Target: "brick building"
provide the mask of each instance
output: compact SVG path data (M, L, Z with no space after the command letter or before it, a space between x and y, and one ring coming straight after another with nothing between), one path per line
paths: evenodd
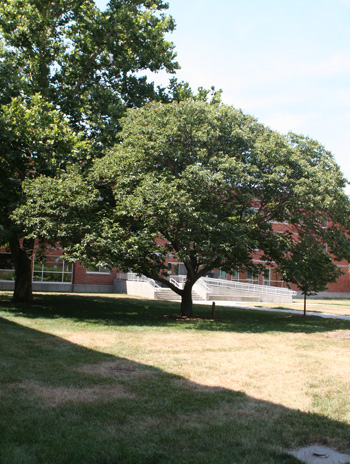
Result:
M85 268L78 261L73 264L63 260L61 256L62 250L58 248L48 247L47 250L45 263L39 262L34 254L33 267L33 291L53 291L101 293L126 292L126 287L122 282L129 278L127 274L120 273L116 269L94 268ZM272 267L266 267L264 272L258 276L254 276L248 272L236 271L230 275L219 269L214 270L208 274L208 278L224 281L263 286L268 287L298 289L293 285L289 285L281 279L281 275ZM326 291L317 295L317 297L327 297L350 298L350 279L347 262L343 261L337 264L344 272L335 283L329 284ZM10 254L4 247L0 252L0 290L12 290L14 286L14 272ZM172 258L168 258L167 263L170 278L179 279L185 275L185 266ZM259 263L259 253L257 251L255 259ZM282 224L276 227L283 227Z

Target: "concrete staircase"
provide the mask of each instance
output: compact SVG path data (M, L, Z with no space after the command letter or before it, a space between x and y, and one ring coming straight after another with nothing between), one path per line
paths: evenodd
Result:
M159 288L155 294L156 299L158 300L181 301L181 297L169 288ZM203 301L203 300L193 289L192 291L192 300L195 301Z
M292 297L296 295L296 292L283 288L248 283L236 281L229 281L207 277L201 277L195 284L192 290L192 297L193 301L234 301L257 302L288 303L292 302ZM143 276L139 276L133 273L127 273L125 276L124 285L119 291L138 296L160 300L181 301L181 297L177 294L167 287L160 287L158 283L154 280ZM174 278L170 278L170 282L174 285L184 285L183 279L177 282Z
M212 295L209 296L208 300L211 301L234 301L241 302L239 301L246 302L260 302L262 301L260 296L256 296L256 295L253 296L240 293L236 292L232 292L232 294L228 295L229 294L222 295L218 294Z

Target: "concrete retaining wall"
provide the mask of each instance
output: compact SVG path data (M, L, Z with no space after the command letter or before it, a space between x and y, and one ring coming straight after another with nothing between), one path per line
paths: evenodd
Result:
M33 282L32 287L33 291L42 292L73 292L73 285L68 283L51 283ZM0 281L0 290L7 291L14 291L14 281Z
M261 302L280 303L292 303L293 299L293 297L292 296L288 296L268 294L261 294L260 296L260 300Z
M292 296L285 296L269 294L263 294L256 292L252 293L242 292L240 293L237 291L228 295L210 294L209 299L211 301L244 301L266 302L279 304L286 303L292 303Z
M33 282L33 291L40 292L63 292L68 293L72 292L83 293L113 293L114 289L113 285L107 285L79 284L59 283L55 283ZM0 291L14 291L14 281L0 281Z
M13 291L14 289L14 281L0 281L0 290L3 291Z
M316 295L312 295L307 297L309 299L338 299L336 298L345 299L350 299L350 292L332 292L324 291L326 292L321 292ZM304 297L299 290L296 297L293 298L304 298Z
M292 295L277 295L266 293L252 292L248 292L241 290L237 290L228 288L216 287L212 287L209 296L209 300L213 300L244 301L255 301L277 303L292 303Z
M139 296L141 297L153 299L155 298L155 292L153 288L146 282L136 281L126 281L126 293L129 295Z
M206 299L212 300L245 301L255 301L277 303L292 303L292 296L288 295L276 295L268 293L252 292L247 292L243 290L229 288L227 287L214 286L210 286L210 292Z
M73 287L72 291L78 293L113 293L114 289L114 285L107 285L87 284L74 284Z
M209 294L205 288L200 285L196 283L195 283L193 287L193 291L197 293L197 295L205 301L207 301L209 298Z
M115 280L113 286L113 292L116 293L127 293L126 280Z
M44 292L72 292L73 290L73 285L68 283L44 283L40 282L40 283L33 282L32 286L33 290L33 291Z

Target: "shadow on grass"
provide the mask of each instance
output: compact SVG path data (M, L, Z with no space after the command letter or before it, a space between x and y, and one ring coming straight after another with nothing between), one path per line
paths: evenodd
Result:
M179 320L180 304L166 301L158 301L118 296L105 297L94 294L79 295L73 294L35 294L35 305L21 305L17 306L10 303L10 293L0 293L0 308L8 311L15 316L24 316L30 318L67 319L75 322L96 323L111 326L161 326L193 330L220 331L230 331L240 333L258 333L273 332L306 333L327 332L335 330L350 330L350 322L342 320L294 316L286 313L278 313L238 308L216 307L216 320L211 320L211 306L195 305L193 310L196 317L190 320Z
M201 385L153 367L83 347L63 339L0 319L1 343L1 391L2 413L0 419L0 461L4 464L30 463L111 464L178 463L205 464L250 463L299 463L284 450L316 443L336 448L349 453L350 426L315 414L309 414L252 398L241 392Z

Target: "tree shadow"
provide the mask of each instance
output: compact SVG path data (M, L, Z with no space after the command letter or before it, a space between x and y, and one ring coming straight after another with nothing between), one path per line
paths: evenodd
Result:
M287 310L283 313L278 313L240 308L233 308L217 307L215 320L211 319L211 307L204 305L196 305L194 309L196 318L190 319L184 319L178 318L180 308L179 303L168 302L126 297L101 296L94 294L36 294L34 305L12 305L6 294L0 294L0 307L10 310L12 315L24 316L29 318L66 319L77 322L97 323L109 326L155 326L176 327L180 325L191 330L220 331L242 333L284 332L289 333L308 333L327 332L337 330L350 330L350 322L337 319L326 319L319 317L308 317L304 318L290 315Z
M298 463L296 459L287 454L285 450L312 444L319 444L332 447L344 452L349 452L350 425L315 414L307 413L250 397L243 392L202 385L154 367L117 356L90 349L68 340L16 324L0 317L1 343L1 391L2 413L0 419L0 461L5 464L32 463L116 464L165 463L217 464L238 463Z

